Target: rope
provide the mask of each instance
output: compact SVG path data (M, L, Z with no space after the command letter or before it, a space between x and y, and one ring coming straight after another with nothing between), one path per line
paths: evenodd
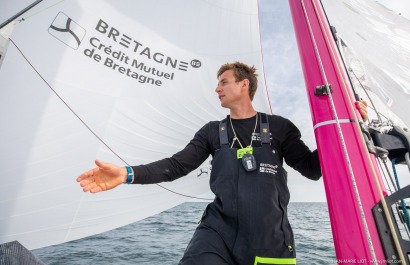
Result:
M127 165L130 166L121 156L117 153L100 137L93 131L90 127L69 105L57 92L47 81L34 66L21 50L15 42L10 38L9 39L10 41L16 48L25 60L36 73L44 82L50 89L61 101L70 111L95 137L117 157L123 162ZM167 191L183 197L192 198L202 200L212 201L212 199L193 196L180 193L164 187L164 186L158 184L154 184L156 185L163 189Z
M380 114L375 105L367 90L364 86L361 81L357 76L356 74L350 66L349 68L350 72L351 72L359 83L363 90L369 100L371 105L373 106L373 110L374 110L381 124L382 120Z
M409 213L408 213L404 199L401 199L401 203L402 209L404 215L404 219L408 229L410 229L410 222ZM394 158L390 161L392 161L392 165L393 171L397 186L398 189L400 189L400 186L395 164L396 164L396 158Z
M368 152L366 152L366 157L370 167L374 181L375 182L380 199L391 234L396 247L398 252L399 258L401 262L405 261L404 255L400 245L399 239L394 227L392 219L388 214L388 207L384 198L383 192L380 184L377 177L375 169L371 160ZM350 177L353 185L356 196L357 201L362 219L364 229L366 234L371 255L373 259L373 262L377 262L376 255L374 250L372 241L364 213L357 187L353 171L351 171ZM349 106L352 113L355 115L350 98L347 94L347 89L346 85L341 77L341 71L338 66L336 62L335 56L332 49L330 49L331 57L335 64L338 76L343 85L342 87L345 94L345 98L350 102ZM346 158L348 159L347 151L342 133L338 123L338 128L339 134L341 138L343 148L345 151ZM329 95L329 99L332 105L332 109L335 115L336 115L331 95L328 90ZM319 23L321 27L322 32L325 32L324 27L322 21L318 15ZM330 42L327 35L323 34L329 47L330 46ZM358 130L360 131L360 127L359 122L355 118L355 123ZM311 1L317 15L318 13L314 0ZM350 160L347 160L350 173L351 167ZM361 140L363 146L366 146L362 135ZM310 23L308 28L311 30ZM336 119L338 121L337 116Z
M384 166L386 170L386 172L384 171L383 167L380 166L380 168L384 177L385 181L389 187L391 193L392 193L398 190L393 180L389 169L386 162L387 158L382 158L382 162L379 161L379 164L383 163ZM390 186L390 182L392 184L394 189L393 190ZM387 171L388 178L390 179L387 179L386 174Z
M327 78L319 52L317 45L306 9L305 5L303 0L301 1L305 16L313 43L318 62L322 73L322 77L324 80L329 98L329 103L330 101L332 111L336 121L337 128L343 151L347 164L351 181L355 195L356 200L359 210L362 221L363 226L367 239L368 246L373 260L377 261L376 255L374 249L366 219L362 203L360 197L352 166L350 160L347 149L343 134L341 128L339 119L337 114L336 109L331 92L329 88L329 84ZM318 13L313 1L312 2L316 13ZM320 19L318 15L318 18L323 31L323 27Z

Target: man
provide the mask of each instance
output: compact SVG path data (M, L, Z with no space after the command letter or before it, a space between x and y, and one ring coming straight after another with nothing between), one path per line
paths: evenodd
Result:
M252 100L257 88L257 78L256 69L239 62L222 65L217 74L218 82L216 89L222 107L230 109L230 114L225 120L210 122L200 129L185 148L171 157L145 165L129 167L123 167L96 161L97 168L87 171L77 178L84 190L94 193L111 189L123 183L147 184L173 180L187 174L202 164L209 155L213 155L210 183L211 189L215 196L214 201L208 205L190 243L179 264L296 264L293 234L287 218L287 207L290 195L287 186L287 175L282 166L284 158L288 165L299 171L303 175L312 180L319 180L321 173L317 151L312 151L302 142L299 130L288 120L279 116L257 113L252 105ZM357 107L364 118L367 114L364 103L358 102Z

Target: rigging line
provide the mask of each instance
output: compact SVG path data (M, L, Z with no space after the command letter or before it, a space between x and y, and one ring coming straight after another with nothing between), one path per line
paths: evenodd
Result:
M385 216L398 253L401 262L405 261L404 255L399 242L398 236L394 227L392 219L388 213L389 213L388 209L379 180L378 180L374 166L370 158L369 152L365 152L366 157L370 166L374 181L376 184L377 189ZM373 258L375 258L375 253L365 217L357 187L354 175L352 173L351 178L357 196L358 202L362 217L364 227L368 236L368 241L371 253ZM341 75L341 71L336 61L335 55L332 49L330 49L331 53L331 57L337 68L337 72L339 79L343 84L342 88L344 93L350 104L349 105L351 112L356 116L355 112L352 107L353 104L350 101L350 97L347 96L347 88L345 83ZM320 24L321 29L323 33L325 32L324 26L319 15L318 20ZM318 11L316 7L315 0L312 0L312 3L316 13L318 15ZM359 123L356 118L355 123L358 131L361 131ZM343 136L340 129L339 133L343 142L343 147L346 148ZM324 34L327 44L330 48L330 42L327 35ZM363 146L366 146L363 135L362 137L360 137ZM348 164L350 168L352 167L349 160ZM332 100L331 94L329 94L329 99ZM347 148L345 153L347 156ZM377 259L373 260L377 262ZM327 85L326 88L329 90ZM335 114L337 112L334 110Z
M15 46L23 57L31 67L37 74L53 92L69 110L73 113L86 128L102 143L114 154L123 162L127 164L128 166L128 163L123 159L113 150L109 147L107 143L106 143L88 126L85 121L81 119L81 118L68 104L53 88L38 71L31 63L28 59L13 40L9 37L10 42Z
M373 101L368 92L365 88L364 86L351 67L349 67L350 72L353 73L354 76L359 83L362 88L370 101L371 105L372 105L374 110L376 113L380 122L382 122L381 116L380 115Z
M24 16L21 20L20 18L20 22L27 20L27 19L37 15L45 11L50 8L55 6L65 1L66 0L62 0L58 2L45 8L40 10L37 12L36 12L29 16L25 17Z
M391 194L397 191L396 185L392 178L390 171L387 166L387 161L386 163L387 157L388 156L380 158L381 157L377 157L377 159L379 166L380 170L381 170L385 180L385 182L387 185ZM396 202L394 204L394 208L398 214L400 213L399 204L400 203ZM410 238L410 235L409 230L407 226L405 226L406 233L409 238ZM383 168L382 166L382 162L385 168L386 168L387 174L390 178L390 182L386 175L386 173ZM390 183L392 184L394 189L391 188Z
M392 176L391 171L388 167L387 163L387 159L385 159L384 162L385 167L391 182L392 183L394 188L395 188L395 192L396 192L401 188L397 187L397 186Z
M346 145L342 132L339 120L334 103L332 95L329 88L329 85L326 74L324 71L323 63L320 56L317 45L306 9L304 2L304 0L301 1L307 22L310 33L312 39L316 54L318 62L320 66L322 73L322 78L324 79L327 91L329 98L329 102L331 105L333 114L335 118L338 132L341 143L348 168L350 177L354 191L362 222L363 228L364 228L367 239L368 246L373 260L377 262L377 260L370 233L367 223L362 203L360 197L357 185L352 167L348 153ZM323 35L327 37L323 28L322 22L318 14L314 1L312 3L319 21ZM327 42L329 40L326 37ZM333 58L333 52L332 54L332 60ZM343 83L344 84L343 80L341 80Z
M318 62L322 73L322 78L324 79L327 91L329 98L329 102L331 105L332 111L336 121L336 124L339 136L348 168L350 177L354 191L360 214L362 222L365 232L367 239L368 246L370 250L372 258L375 262L377 260L374 249L366 219L358 190L350 160L347 150L346 144L343 136L339 119L336 110L333 99L332 94L329 88L329 84L327 78L319 52L308 15L305 7L304 0L301 1L307 23L309 30L313 43ZM313 0L312 3L316 13L318 13L315 5ZM319 21L321 26L322 26L320 18L318 17ZM324 35L325 35L322 27L321 29Z
M117 157L123 162L127 165L130 166L122 157L118 154L100 137L90 128L87 124L64 100L50 84L45 79L34 66L20 49L14 41L10 38L9 37L10 42L16 47L19 52L30 66L44 82L61 101L78 119L95 137ZM154 184L165 190L178 195L185 197L198 199L203 200L213 200L211 199L197 197L180 193L164 187L164 186L158 184Z
M10 23L14 21L21 15L25 13L32 8L41 2L43 1L41 0L37 0L37 1L33 3L16 14L4 22L0 24L0 29L1 29Z
M386 176L386 174L383 168L383 167L380 166L380 168L382 172L386 182L389 187L391 193L396 192L397 190L397 188L394 182L390 173L390 171L387 166L386 159L388 158L378 158L379 164L381 164L380 159L381 159L383 163L385 168L386 168L387 174L389 177L390 178L390 182L388 180ZM390 186L390 183L392 184L394 189L393 190Z
M404 219L408 229L410 229L410 225L409 214L407 210L406 205L404 199L401 199L401 203L402 209L404 215ZM396 158L393 158L391 162L392 162L392 165L393 171L397 185L398 189L400 189L400 186L398 177L395 164L396 164ZM400 212L399 213L400 215Z
M394 123L391 119L391 118L385 115L381 112L378 112L377 110L370 106L368 106L368 108L373 110L373 111L377 112L378 116L383 117L385 118L388 124L392 124ZM383 124L383 120L380 120L380 123ZM369 123L371 123L370 120Z
M188 195L176 192L165 187L159 184L155 184L158 186L170 192L184 197L196 199L209 201L213 201L215 199L205 198L204 198Z

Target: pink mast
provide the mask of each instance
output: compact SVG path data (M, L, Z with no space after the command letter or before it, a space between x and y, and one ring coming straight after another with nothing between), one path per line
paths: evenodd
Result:
M362 135L358 121L360 115L354 107L355 98L347 75L321 4L319 0L289 0L297 40L299 49L316 138L324 181L337 260L337 264L386 264L386 260L371 210L381 199L386 193L380 174L376 165L375 157L369 154ZM330 85L333 92L329 95L315 96L316 87L326 88L326 84Z

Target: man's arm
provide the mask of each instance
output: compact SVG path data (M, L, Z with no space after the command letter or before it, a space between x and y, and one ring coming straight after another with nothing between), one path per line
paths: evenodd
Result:
M166 181L172 181L187 174L201 165L207 158L211 152L211 146L208 139L209 135L210 124L208 123L196 133L194 137L185 148L172 156L172 157L163 159L149 164L131 167L135 173L134 181L131 183L138 184L147 184L158 183Z
M292 122L288 121L288 123L285 127L285 133L286 137L282 144L282 149L283 155L287 164L299 172L304 176L310 179L314 180L318 180L322 176L318 154L317 150L311 151L305 144L301 139L301 135L299 130Z
M306 177L313 180L319 180L322 174L320 167L320 163L317 150L311 151L309 149L304 143L301 139L301 135L300 132L294 124L289 121L286 131L287 138L285 139L283 147L284 155L287 164L292 167ZM363 100L354 102L364 122L368 119L367 106L367 102Z
M202 164L210 154L211 150L211 146L209 142L209 133L210 125L209 123L198 131L188 145L182 150L171 157L164 159L145 165L135 166L131 167L133 171L134 175L132 183L137 184L143 184L156 183L174 180L187 174ZM84 191L94 193L110 190L127 181L128 173L126 168L96 160L97 167L81 174L77 179Z

